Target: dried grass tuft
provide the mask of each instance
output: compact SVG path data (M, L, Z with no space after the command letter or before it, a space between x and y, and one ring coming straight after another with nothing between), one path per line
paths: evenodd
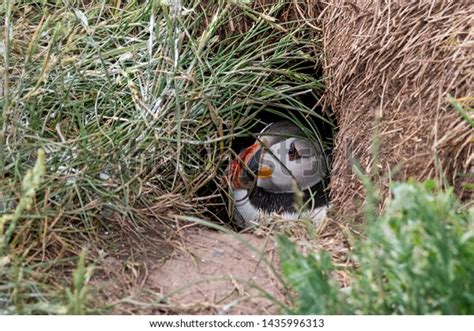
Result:
M334 155L331 189L333 203L342 212L348 214L353 212L357 206L357 201L364 199L362 184L357 180L351 159L357 159L365 171L376 175L381 191L386 192L389 181L414 177L419 180L436 177L446 180L455 187L460 196L467 198L473 194L465 184L472 181L472 130L446 99L449 93L466 106L472 106L473 96L474 31L472 25L474 18L474 4L469 1L423 1L419 2L397 1L341 1L329 1L320 15L323 31L325 62L324 71L327 85L326 100L336 114L339 127ZM374 156L372 149L374 135L380 138L379 154Z

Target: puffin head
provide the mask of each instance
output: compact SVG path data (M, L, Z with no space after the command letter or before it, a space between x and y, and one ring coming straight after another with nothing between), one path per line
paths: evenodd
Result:
M240 153L238 158L231 163L231 175L232 187L235 189L246 189L251 190L256 186L272 193L290 193L295 191L295 183L300 190L305 190L315 185L319 182L326 176L327 170L324 156L316 146L304 138L290 137L291 138L280 139L271 145L265 139L247 148Z

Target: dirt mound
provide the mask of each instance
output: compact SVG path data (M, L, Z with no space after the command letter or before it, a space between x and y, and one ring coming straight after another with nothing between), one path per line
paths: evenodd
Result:
M284 302L284 296L276 275L258 252L262 252L271 265L278 266L274 241L270 238L260 238L250 234L232 235L205 229L193 229L187 233L186 238L181 242L181 246L174 256L151 272L148 282L150 288L168 296L170 303L174 308L176 312L190 313L249 314L267 314L278 313L278 307L269 296L278 301Z
M449 1L423 2L363 0L353 1L340 0L330 2L320 15L323 28L325 63L324 69L327 85L326 100L335 112L339 126L333 167L331 189L334 205L345 214L355 210L357 199L363 200L362 185L357 179L353 169L353 160L360 162L362 169L373 174L381 189L386 192L389 181L414 177L419 180L430 178L446 178L457 190L460 195L465 197L470 194L463 184L472 179L469 175L473 149L472 130L447 100L447 94L451 95L466 105L473 102L473 72L474 54L472 50L474 31L471 26L474 19L474 4L469 1ZM374 134L380 136L380 153L376 160L373 156L372 147Z

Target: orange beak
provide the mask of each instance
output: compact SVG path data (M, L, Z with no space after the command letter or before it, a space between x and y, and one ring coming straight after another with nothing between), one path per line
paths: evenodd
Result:
M263 149L260 144L256 143L248 147L239 154L238 158L232 161L230 168L230 175L231 183L233 188L253 189L256 183L256 178L270 178L272 175L272 169L265 165L260 164Z

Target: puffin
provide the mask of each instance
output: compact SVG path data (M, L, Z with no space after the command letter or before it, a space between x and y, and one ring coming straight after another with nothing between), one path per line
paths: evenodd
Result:
M231 163L229 171L230 187L234 202L234 220L239 228L253 227L259 224L261 220L275 213L289 220L304 218L317 222L325 217L329 201L327 197L328 173L328 159L322 147L308 140L301 129L290 121L282 121L268 124L258 135L254 144L244 149ZM297 201L302 202L302 206L297 206Z

